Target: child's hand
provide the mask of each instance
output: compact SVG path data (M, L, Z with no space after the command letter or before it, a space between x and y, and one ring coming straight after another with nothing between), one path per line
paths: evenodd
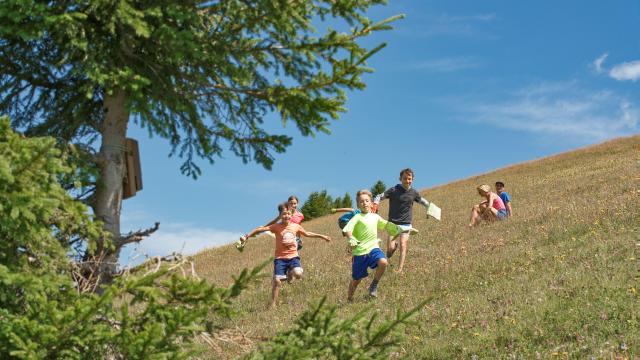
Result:
M336 208L331 208L331 210L330 210L332 214L336 212Z
M330 242L331 240L332 239L328 236L325 236L324 239L326 242Z
M247 235L242 235L240 238L240 242L242 243L246 242L247 238L248 238Z

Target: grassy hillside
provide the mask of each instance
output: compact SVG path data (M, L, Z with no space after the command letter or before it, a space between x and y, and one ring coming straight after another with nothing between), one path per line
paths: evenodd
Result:
M350 276L350 259L345 250L346 243L340 235L336 215L302 223L307 230L331 235L333 242L328 244L319 239L306 239L301 255L306 278L301 282L284 286L277 309L269 311L271 265L265 271L270 275L244 294L237 303L240 314L226 324L230 330L218 336L217 343L224 353L211 356L232 358L247 351L278 331L289 328L294 320L308 305L326 295L330 303L338 303L340 315L348 316L368 306L384 316L392 316L397 309L408 309L425 299L430 299L428 306L415 317L416 325L406 328L406 341L397 354L399 358L528 358L640 358L639 248L640 220L640 135L604 143L597 146L504 168L490 173L421 191L422 195L443 208L443 220L439 223L426 217L423 207L414 206L414 226L422 232L410 240L406 275L398 275L389 270L380 283L378 300L369 301L365 295L369 279L364 280L353 304L344 303ZM273 254L273 239L265 236L250 241L242 254L229 245L196 255L197 274L213 282L225 284L243 268L258 265ZM512 196L515 218L467 230L470 208L481 200L474 187L482 183L492 183L501 179ZM417 174L416 185L426 181L429 174ZM382 202L380 215L387 216L387 203ZM390 263L397 265L397 253Z

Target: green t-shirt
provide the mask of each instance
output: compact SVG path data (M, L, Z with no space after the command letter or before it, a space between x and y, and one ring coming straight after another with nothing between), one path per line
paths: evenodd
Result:
M351 219L343 229L343 232L351 232L353 237L349 239L350 245L356 247L351 251L354 256L366 255L374 249L379 247L378 244L380 241L377 235L377 229L386 230L390 235L394 236L403 231L398 226L385 220L377 214L373 213L360 213L353 216Z

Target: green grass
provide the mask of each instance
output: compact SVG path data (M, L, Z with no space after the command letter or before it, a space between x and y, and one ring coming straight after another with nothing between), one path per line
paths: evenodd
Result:
M367 279L356 294L356 301L350 305L344 302L350 275L350 259L345 252L346 244L336 225L338 214L303 223L305 229L330 235L334 241L330 245L319 239L307 239L301 253L305 276L304 281L284 286L277 310L268 310L271 267L265 270L269 275L241 296L237 303L238 315L224 324L231 335L219 341L219 351L211 353L211 358L235 358L279 331L289 328L295 319L308 305L326 295L329 303L337 303L340 316L349 316L364 308L370 308L384 317L392 317L397 309L406 310L429 298L428 305L414 318L415 324L405 328L406 338L396 357L413 359L488 358L560 359L567 358L640 358L639 250L640 213L640 135L509 167L486 174L421 191L422 195L442 207L444 217L440 223L426 218L423 207L414 207L414 224L421 232L410 240L406 275L400 276L388 270L381 282L377 301L366 300ZM273 254L273 239L266 237L251 240L242 254L229 245L196 254L197 273L202 277L222 285L243 268L257 265ZM474 188L481 183L491 184L499 179L505 182L512 197L515 217L507 221L487 224L471 230L466 228L472 205L481 201ZM379 212L384 216L388 211L384 201ZM397 266L397 254L390 262ZM422 175L416 173L418 185Z

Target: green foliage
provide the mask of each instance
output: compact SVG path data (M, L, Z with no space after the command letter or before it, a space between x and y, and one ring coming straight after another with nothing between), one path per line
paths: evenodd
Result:
M110 358L133 359L190 359L205 350L197 342L199 334L219 330L218 321L233 314L232 301L257 277L268 261L250 270L243 270L230 287L221 287L185 274L189 269L186 262L175 264L148 264L139 268L135 273L119 276L110 286L104 286L100 295L81 290L82 272L67 256L71 251L67 237L94 238L101 235L97 224L92 222L85 206L71 198L58 183L58 177L75 175L74 169L65 164L66 155L56 149L53 138L26 138L10 130L8 118L0 118L0 286L0 359L93 359ZM336 321L332 310L327 316L320 304L298 323L318 326L320 319L333 327L330 333L315 335L316 343L330 343L335 336L356 326L355 319L349 324ZM364 335L371 344L353 354L379 353L381 341L375 334L386 335L391 331L382 326L372 332L368 328ZM265 348L265 358L282 346L277 342ZM296 330L285 334L281 338L297 335ZM343 339L351 339L353 335L345 333Z
M11 115L16 125L27 127L35 134L49 134L66 141L76 138L85 141L99 134L104 99L121 91L125 93L127 112L150 133L169 140L174 154L186 158L181 171L195 177L201 173L193 158L200 157L212 162L227 148L245 162L252 159L270 169L274 153L281 153L292 143L289 136L268 133L263 127L264 114L276 112L285 124L291 120L304 136L329 132L328 123L345 110L346 91L365 88L362 75L373 71L365 65L367 59L386 45L382 44L369 49L358 44L359 39L377 31L390 29L389 23L402 15L374 23L364 15L373 5L384 4L385 0L325 0L288 2L264 0L199 2L166 0L140 1L53 1L5 0L0 3L0 111ZM328 20L346 32L329 28L320 32L314 26Z
M326 190L323 190L319 192L312 192L309 196L300 210L303 214L306 220L310 220L316 218L329 214L331 209L334 206L333 201L330 195L328 195Z
M329 306L325 304L325 297L319 303L303 313L297 320L294 328L279 334L258 350L244 358L250 360L286 359L388 359L390 355L397 347L400 340L399 325L408 323L408 319L420 310L426 303L422 303L405 313L398 311L395 319L376 324L377 317L375 314L368 319L365 318L369 309L364 309L353 316L343 320L338 319L335 306Z
M140 276L120 278L100 295L78 292L68 277L52 274L38 276L23 272L11 272L5 265L0 265L0 341L0 358L33 359L91 359L104 358L109 354L128 359L166 358L187 359L201 351L195 343L196 335L214 327L211 322L211 315L229 315L231 311L231 302L257 275L261 268L243 272L229 288L220 288L205 281L177 275L177 270L164 266L159 271Z
M372 194L374 197L378 195L379 194L383 194L386 189L386 185L380 180L379 180L372 186L371 190Z
M333 201L332 207L337 208L338 208L342 207L343 199L340 197L336 197Z
M65 163L66 154L55 148L55 140L51 138L26 138L12 131L6 118L0 118L0 240L0 345L0 358L37 359L41 358L64 359L104 358L110 353L126 358L187 358L195 353L195 335L213 326L207 323L212 315L229 316L231 302L257 275L264 264L250 272L245 270L229 288L219 288L204 281L176 275L180 268L163 266L144 275L121 277L100 295L79 291L80 269L76 268L67 256L71 252L69 238L89 239L91 245L100 234L99 225L92 222L85 206L71 198L58 183L59 177L74 175L74 169Z
M347 208L353 208L353 202L349 193L347 191L344 196L340 207Z
M68 152L63 153L55 147L55 140L51 138L25 138L11 130L8 118L0 116L0 263L13 270L37 271L60 271L66 267L65 257L69 241L74 237L80 236L87 241L89 249L94 246L96 238L100 235L99 226L92 222L87 209L84 205L73 200L57 181L63 176L72 176L75 170L65 162Z

